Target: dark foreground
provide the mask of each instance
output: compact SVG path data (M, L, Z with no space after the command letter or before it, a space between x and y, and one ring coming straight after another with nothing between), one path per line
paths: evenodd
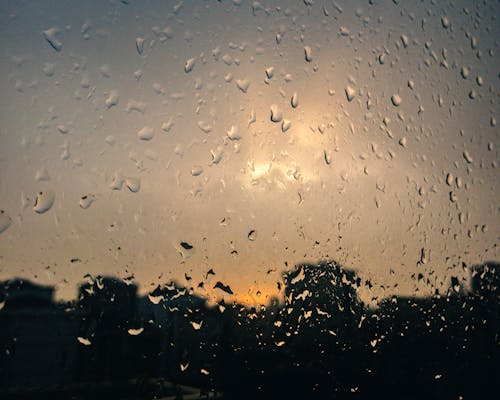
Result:
M145 298L137 297L137 287L129 281L113 278L91 277L81 286L78 301L66 304L53 303L53 289L18 279L0 283L0 399L183 399L206 398L242 399L388 399L477 399L497 397L499 375L499 265L491 263L472 268L472 288L466 292L459 278L451 278L449 290L429 298L409 298L393 297L382 300L378 309L369 311L357 298L357 289L362 285L371 285L369 281L363 282L351 271L343 269L332 260L313 265L300 265L283 276L286 302L282 305L273 300L267 307L249 309L237 304L220 304L215 308L207 308L205 300L193 295L190 288L171 284L158 287ZM216 280L211 269L198 285L209 284L229 293L231 288ZM419 273L414 279L425 281L426 277Z

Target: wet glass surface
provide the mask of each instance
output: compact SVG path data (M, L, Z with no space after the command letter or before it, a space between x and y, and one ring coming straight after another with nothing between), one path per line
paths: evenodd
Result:
M13 398L194 398L479 398L493 388L498 370L498 86L498 2L373 0L367 1L316 0L290 1L213 0L155 1L121 0L73 2L8 0L0 3L0 392Z

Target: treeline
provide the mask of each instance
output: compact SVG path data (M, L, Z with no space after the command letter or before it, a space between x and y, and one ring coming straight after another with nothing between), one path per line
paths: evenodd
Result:
M214 308L187 288L172 283L158 287L146 297L138 297L136 285L111 277L91 278L80 287L78 299L70 304L57 304L52 301L53 289L18 280L3 282L1 292L3 307L0 311L0 385L6 392L21 387L43 388L51 385L61 387L84 383L165 380L225 393L224 398L234 399L249 398L406 398L480 398L496 387L498 371L499 319L499 266L494 262L472 268L472 291L466 292L453 277L448 292L428 298L392 297L384 300L376 310L367 309L356 295L360 286L369 284L331 260L316 264L301 264L283 275L285 302L272 301L267 307L248 308L241 305L220 303ZM150 388L142 393L145 398L154 398L156 389Z

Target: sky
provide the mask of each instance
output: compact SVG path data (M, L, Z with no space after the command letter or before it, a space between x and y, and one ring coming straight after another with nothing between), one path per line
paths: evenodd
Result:
M448 289L451 275L459 277L466 286L469 265L498 259L498 67L498 1L473 2L339 1L229 1L104 1L64 2L43 0L0 2L0 279L20 277L56 286L58 298L71 299L86 275L112 275L137 282L143 294L172 279L189 286L205 280L208 269L234 290L234 300L255 304L280 295L277 286L283 272L297 263L333 259L372 282L373 289L361 288L361 296L424 295ZM212 299L227 295L209 285L197 293Z

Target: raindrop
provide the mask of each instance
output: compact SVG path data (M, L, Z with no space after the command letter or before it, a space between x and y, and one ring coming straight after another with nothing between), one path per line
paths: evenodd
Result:
M324 161L326 165L330 165L332 161L331 152L325 149L323 152L323 155Z
M394 106L398 107L402 103L402 99L401 98L398 94L395 94L391 96L391 101Z
M77 337L78 342L85 346L89 346L91 345L91 341L89 339L82 337Z
M254 123L256 122L256 114L255 110L252 109L250 115L248 122L247 121L248 126L249 126Z
M452 186L453 182L453 175L450 173L448 173L446 177L446 183L448 186Z
M272 79L272 78L274 75L274 68L272 67L270 67L266 69L265 72L268 79Z
M130 191L131 192L135 193L139 191L141 185L140 180L141 179L128 177L128 178L125 179L125 184Z
M223 149L219 146L217 146L217 148L211 150L212 164L217 164L222 160L223 154Z
M171 116L167 121L163 122L161 128L164 132L169 132L171 129L174 123L173 124L173 119Z
M95 195L91 194L86 195L82 196L79 202L79 206L83 209L88 209L95 200Z
M197 124L198 126L203 132L208 134L209 133L212 131L212 126L207 122L203 121L199 121Z
M465 160L468 164L471 164L473 161L473 159L469 152L466 150L463 151L463 156Z
M190 322L194 330L200 330L202 326L203 322L202 320L200 323L199 323L192 321Z
M214 289L219 289L223 291L228 294L233 295L234 293L230 287L229 285L225 285L221 282L219 281L214 285Z
M142 55L144 51L144 42L145 42L144 38L138 37L136 39L136 48L139 55Z
M250 85L250 81L246 79L238 79L240 80L236 80L236 84L239 89L244 93L247 93L248 89Z
M191 175L194 176L198 176L202 174L203 172L203 167L199 165L194 165L191 170Z
M441 23L443 28L447 29L450 25L449 19L445 16L444 15L441 19Z
M145 112L146 108L146 103L132 99L130 99L127 104L126 110L127 112L136 111L143 114Z
M53 27L42 32L44 37L51 47L58 52L61 51L62 47L62 43L56 37L59 32L59 28Z
M121 187L122 189L124 179L120 174L116 173L113 177L113 179L109 187L113 190L121 190Z
M145 126L137 132L137 135L140 140L148 141L152 139L154 136L154 132L153 128L146 126Z
M305 60L308 62L311 62L312 60L312 50L310 46L305 46L304 49Z
M0 210L0 233L2 233L8 229L12 222L12 220L11 218L4 210Z
M227 137L231 140L237 140L241 139L241 136L240 136L238 127L234 125L232 125L230 129L227 132Z
M469 75L469 69L467 67L463 66L461 68L461 75L463 79L467 79Z
M247 236L250 241L255 241L257 237L257 233L256 230L250 230Z
M193 58L191 58L186 61L184 66L184 70L186 73L190 73L193 69L195 65L195 59Z
M46 181L50 180L50 177L48 172L46 168L44 167L42 167L36 171L35 178L36 181Z
M282 112L278 107L276 104L272 104L270 110L270 117L271 121L277 123L281 121L282 119Z
M154 296L155 295L148 294L148 298L151 303L157 305L163 300L164 300L164 297L162 295Z
M51 63L44 63L44 65L42 69L43 73L48 77L52 77L54 75L55 71L55 64Z
M225 64L229 66L230 65L234 62L233 61L232 57L228 54L227 53L222 56L222 60Z
M100 65L99 70L103 77L108 78L112 77L111 76L111 69L109 65L105 64L101 66Z
M402 34L400 38L404 48L407 48L409 43L409 39L407 35L403 34Z
M354 98L356 94L356 92L352 87L348 86L347 86L345 90L346 97L349 102L351 102Z
M285 132L289 130L291 126L291 120L285 119L283 119L281 127L282 132Z
M144 330L144 328L140 327L142 328L134 329L132 328L127 331L129 335L133 336L137 336L141 334Z
M347 27L343 26L342 25L339 29L339 31L340 35L345 37L349 36L350 32L350 31Z
M116 90L111 90L108 95L108 96L105 101L105 105L108 109L112 107L117 105L119 102L119 98L118 91Z
M180 245L183 249L187 250L189 250L193 249L193 246L187 242L183 241L181 243L180 241Z
M46 189L46 190L41 191L37 194L34 206L33 208L36 213L41 214L42 214L49 210L53 205L55 199L55 195L54 191L50 189Z
M294 92L291 98L291 105L293 108L297 108L299 104L298 96L297 92Z

